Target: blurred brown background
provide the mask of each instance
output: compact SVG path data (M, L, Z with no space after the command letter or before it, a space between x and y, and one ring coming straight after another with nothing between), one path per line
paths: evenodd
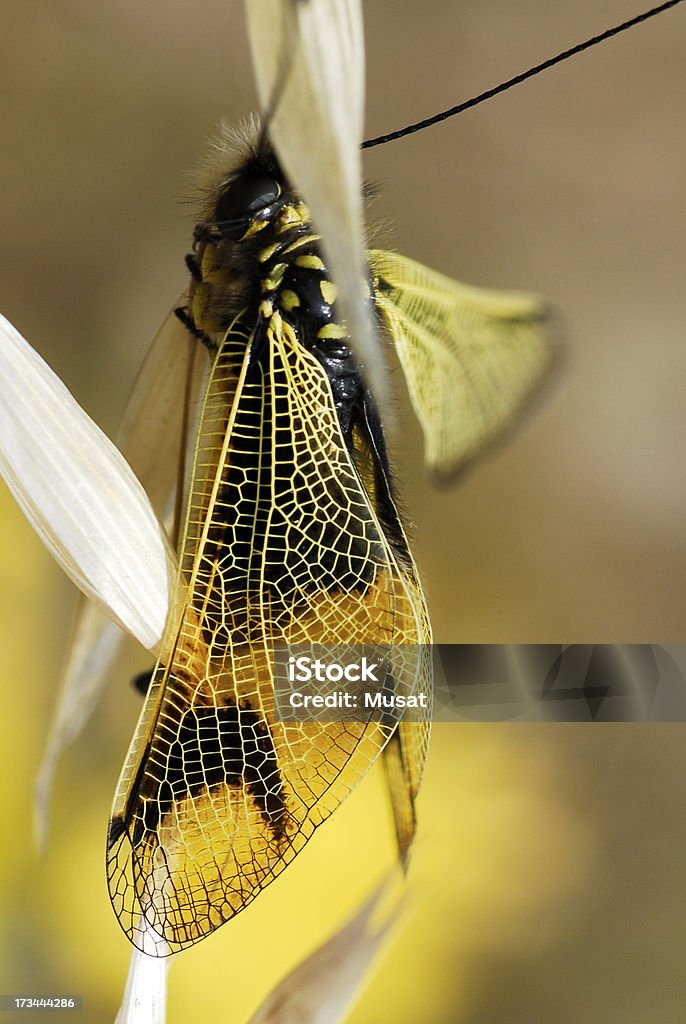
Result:
M516 439L454 490L437 493L423 479L419 433L401 397L397 464L437 633L441 642L683 642L686 484L683 468L685 349L683 281L686 19L676 10L442 126L367 154L364 173L384 186L372 213L395 224L386 242L453 277L476 284L532 289L550 297L562 313L568 358L556 386ZM642 1024L683 1020L683 946L686 917L683 730L678 726L437 726L420 812L423 823L414 865L414 902L400 935L351 1018L355 1023L570 1024L579 1020ZM185 285L184 258L193 222L189 180L219 119L245 116L255 101L241 5L236 1L4 0L0 14L0 308L31 341L105 430L113 433L138 364L159 322ZM3 837L0 859L0 992L83 992L83 1021L112 1021L123 986L129 950L109 911L102 868L104 828L111 794L138 707L122 668L94 722L59 774L51 848L40 862L31 851L30 792L47 727L70 619L71 592L3 490L0 494L3 715L0 724ZM640 10L638 0L404 2L367 2L368 135L390 130L469 96ZM288 871L249 911L178 961L171 974L170 1020L244 1021L278 977L343 919L393 857L380 779L374 773Z

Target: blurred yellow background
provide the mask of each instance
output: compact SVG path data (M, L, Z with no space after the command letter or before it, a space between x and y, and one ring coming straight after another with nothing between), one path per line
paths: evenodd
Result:
M537 290L553 299L563 318L568 359L556 387L513 442L452 491L436 492L423 480L419 431L399 396L398 473L438 638L441 642L683 642L685 568L684 379L683 194L686 142L682 131L686 21L677 10L440 127L365 155L365 174L384 185L372 217L394 222L385 243L456 278L476 284ZM565 726L464 724L437 726L419 810L421 827L411 874L413 897L405 922L351 1018L354 1024L675 1023L683 1019L686 910L683 728L676 726ZM193 227L190 178L220 117L234 121L255 107L241 3L200 1L4 0L0 14L0 247L0 308L32 342L91 414L112 435L148 341L185 284L183 260ZM0 859L0 993L83 993L83 1022L113 1021L130 952L109 908L104 877L104 833L111 795L139 705L128 678L147 661L132 650L83 738L58 773L51 844L42 860L32 850L30 802L69 628L73 594L3 489L0 493L2 692L0 788L3 823ZM291 867L250 909L176 962L170 976L169 1021L244 1022L277 979L347 917L392 861L390 817L375 771ZM368 134L394 129L469 96L638 11L638 0L415 2L367 3Z

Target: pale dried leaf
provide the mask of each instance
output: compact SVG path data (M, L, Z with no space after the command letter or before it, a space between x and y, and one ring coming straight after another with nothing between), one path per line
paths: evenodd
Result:
M165 535L138 480L120 453L75 401L64 385L7 320L0 316L0 471L15 499L46 546L77 586L145 647L153 651L160 642L167 614L170 590L175 578L175 562Z
M322 239L325 253L338 289L342 311L350 329L353 346L365 376L381 402L386 389L385 371L364 279L366 265L362 202L360 144L362 140L364 101L364 47L361 5L359 0L319 0L312 2L283 3L279 0L246 0L247 17L258 89L263 110L269 121L269 133L288 177L305 198Z
M249 1024L340 1024L345 1018L348 1010L360 994L373 961L398 916L399 906L395 909L381 926L375 930L370 927L370 921L388 885L387 879L360 908L351 920L280 982L250 1019Z
M123 1001L116 1018L115 1024L165 1024L166 1016L167 974L170 963L170 958L153 957L134 949L132 955Z

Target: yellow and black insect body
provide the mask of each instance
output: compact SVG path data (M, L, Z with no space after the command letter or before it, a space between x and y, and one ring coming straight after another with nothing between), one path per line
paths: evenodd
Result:
M113 906L130 941L151 953L171 953L202 938L238 912L287 865L387 747L387 766L401 852L406 855L414 829L414 805L429 741L427 722L367 721L280 721L275 714L273 653L276 645L426 645L432 639L424 599L396 506L379 412L353 358L346 329L337 318L336 293L306 206L288 185L270 149L260 144L234 172L224 173L209 195L188 262L192 277L187 305L177 312L186 329L213 352L213 364L200 420L180 558L178 592L138 727L121 777L108 836L108 877Z

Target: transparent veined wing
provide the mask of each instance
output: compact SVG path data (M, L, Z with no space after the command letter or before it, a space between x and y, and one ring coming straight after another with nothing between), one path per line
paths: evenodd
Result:
M152 343L135 381L117 436L118 446L143 485L153 507L169 527L170 537L179 533L180 501L185 491L186 466L192 454L192 445L210 367L208 349L192 335L172 310L165 319ZM185 305L187 295L183 295L174 308Z
M400 863L405 871L408 867L410 852L415 835L417 822L415 804L420 788L428 752L432 708L429 707L422 721L416 718L400 721L384 750L383 760L388 791L393 817ZM421 665L419 676L423 679L432 679L432 669L429 661ZM419 658L431 658L431 648L427 647Z
M171 311L155 336L133 386L117 437L118 446L143 485L152 504L173 539L178 536L180 509L188 447L194 431L209 369L207 350L189 332ZM79 735L87 723L101 695L109 672L119 652L123 635L101 610L81 594L78 599L70 642L66 657L58 704L36 783L35 808L36 831L41 844L46 836L49 803L55 769L61 754Z
M178 611L173 613L116 795L108 841L108 878L114 910L131 941L151 952L149 935L159 936L159 954L172 952L199 940L241 910L295 857L313 833L369 769L397 728L397 721L280 721L275 714L273 650L277 644L367 644L380 646L429 644L430 631L422 594L410 556L387 537L342 435L329 382L319 361L301 345L292 328L276 313L251 325L234 324L223 341L214 364L199 429L182 552ZM410 777L415 781L423 766L414 764ZM426 723L414 723L425 737Z
M492 444L504 438L552 366L554 350L549 331L549 309L540 298L522 293L492 291L463 285L395 253L372 250L369 255L375 305L392 338L406 378L413 407L423 428L427 464L439 480L450 477Z

